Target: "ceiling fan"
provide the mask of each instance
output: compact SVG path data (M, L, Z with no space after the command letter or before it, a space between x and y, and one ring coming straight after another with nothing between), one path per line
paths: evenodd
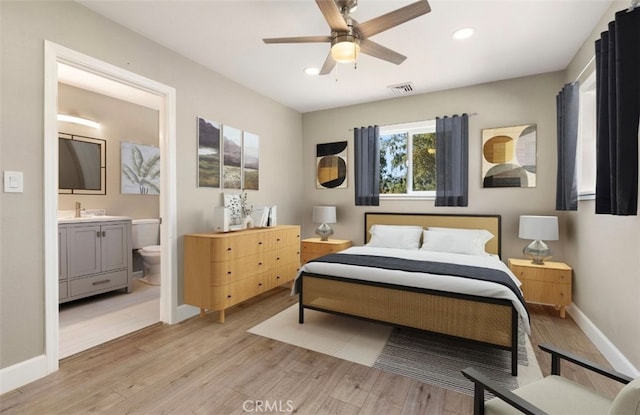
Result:
M361 23L359 23L349 15L357 8L357 0L315 0L331 30L331 36L311 36L276 38L263 38L264 43L331 43L331 49L320 71L320 75L329 74L335 66L336 62L345 63L354 62L360 52L399 65L405 60L405 56L368 39L372 36L432 11L427 0L421 0Z

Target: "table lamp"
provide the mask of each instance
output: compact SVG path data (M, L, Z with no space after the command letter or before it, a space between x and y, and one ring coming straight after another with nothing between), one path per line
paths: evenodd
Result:
M313 210L312 219L314 223L320 223L315 233L319 236L321 241L327 241L329 236L333 235L333 229L327 224L332 223L336 223L336 206L313 206Z
M531 259L533 264L542 265L544 261L551 258L551 250L543 240L558 240L558 218L555 216L538 216L522 215L519 221L519 238L533 240L533 241L523 249L523 254L527 257Z

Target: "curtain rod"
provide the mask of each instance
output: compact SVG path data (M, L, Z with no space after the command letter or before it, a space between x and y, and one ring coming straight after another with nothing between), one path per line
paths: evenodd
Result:
M423 120L411 121L399 122L391 124L377 125L380 127L384 127L391 126L399 124L407 124L417 122L419 122L430 121L426 119L421 119ZM476 112L472 113L469 113L467 114L469 117L476 116L479 114ZM348 131L352 131L354 130L353 128L349 128Z
M383 127L391 126L399 124L407 124L417 122L431 121L428 119L421 119L423 120L407 121L402 122L398 122L391 124L385 124L383 125L381 124L378 126ZM467 115L470 117L478 115L477 111L473 113L468 113Z
M576 78L572 83L576 83L584 73L591 64L595 59L595 55L594 54L591 58L581 71Z

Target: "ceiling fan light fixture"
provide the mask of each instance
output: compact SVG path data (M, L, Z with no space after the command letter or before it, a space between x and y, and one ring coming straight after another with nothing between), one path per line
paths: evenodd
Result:
M358 57L360 50L358 39L352 35L347 34L343 35L339 35L334 38L332 42L331 53L332 57L336 62L343 63L347 63L354 62Z

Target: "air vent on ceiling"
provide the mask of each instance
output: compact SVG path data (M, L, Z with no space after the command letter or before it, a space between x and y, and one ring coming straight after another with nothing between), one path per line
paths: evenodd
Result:
M388 86L388 87L392 93L393 94L397 96L402 96L412 94L414 91L414 87L412 83L410 82L406 82L400 84L392 85Z

